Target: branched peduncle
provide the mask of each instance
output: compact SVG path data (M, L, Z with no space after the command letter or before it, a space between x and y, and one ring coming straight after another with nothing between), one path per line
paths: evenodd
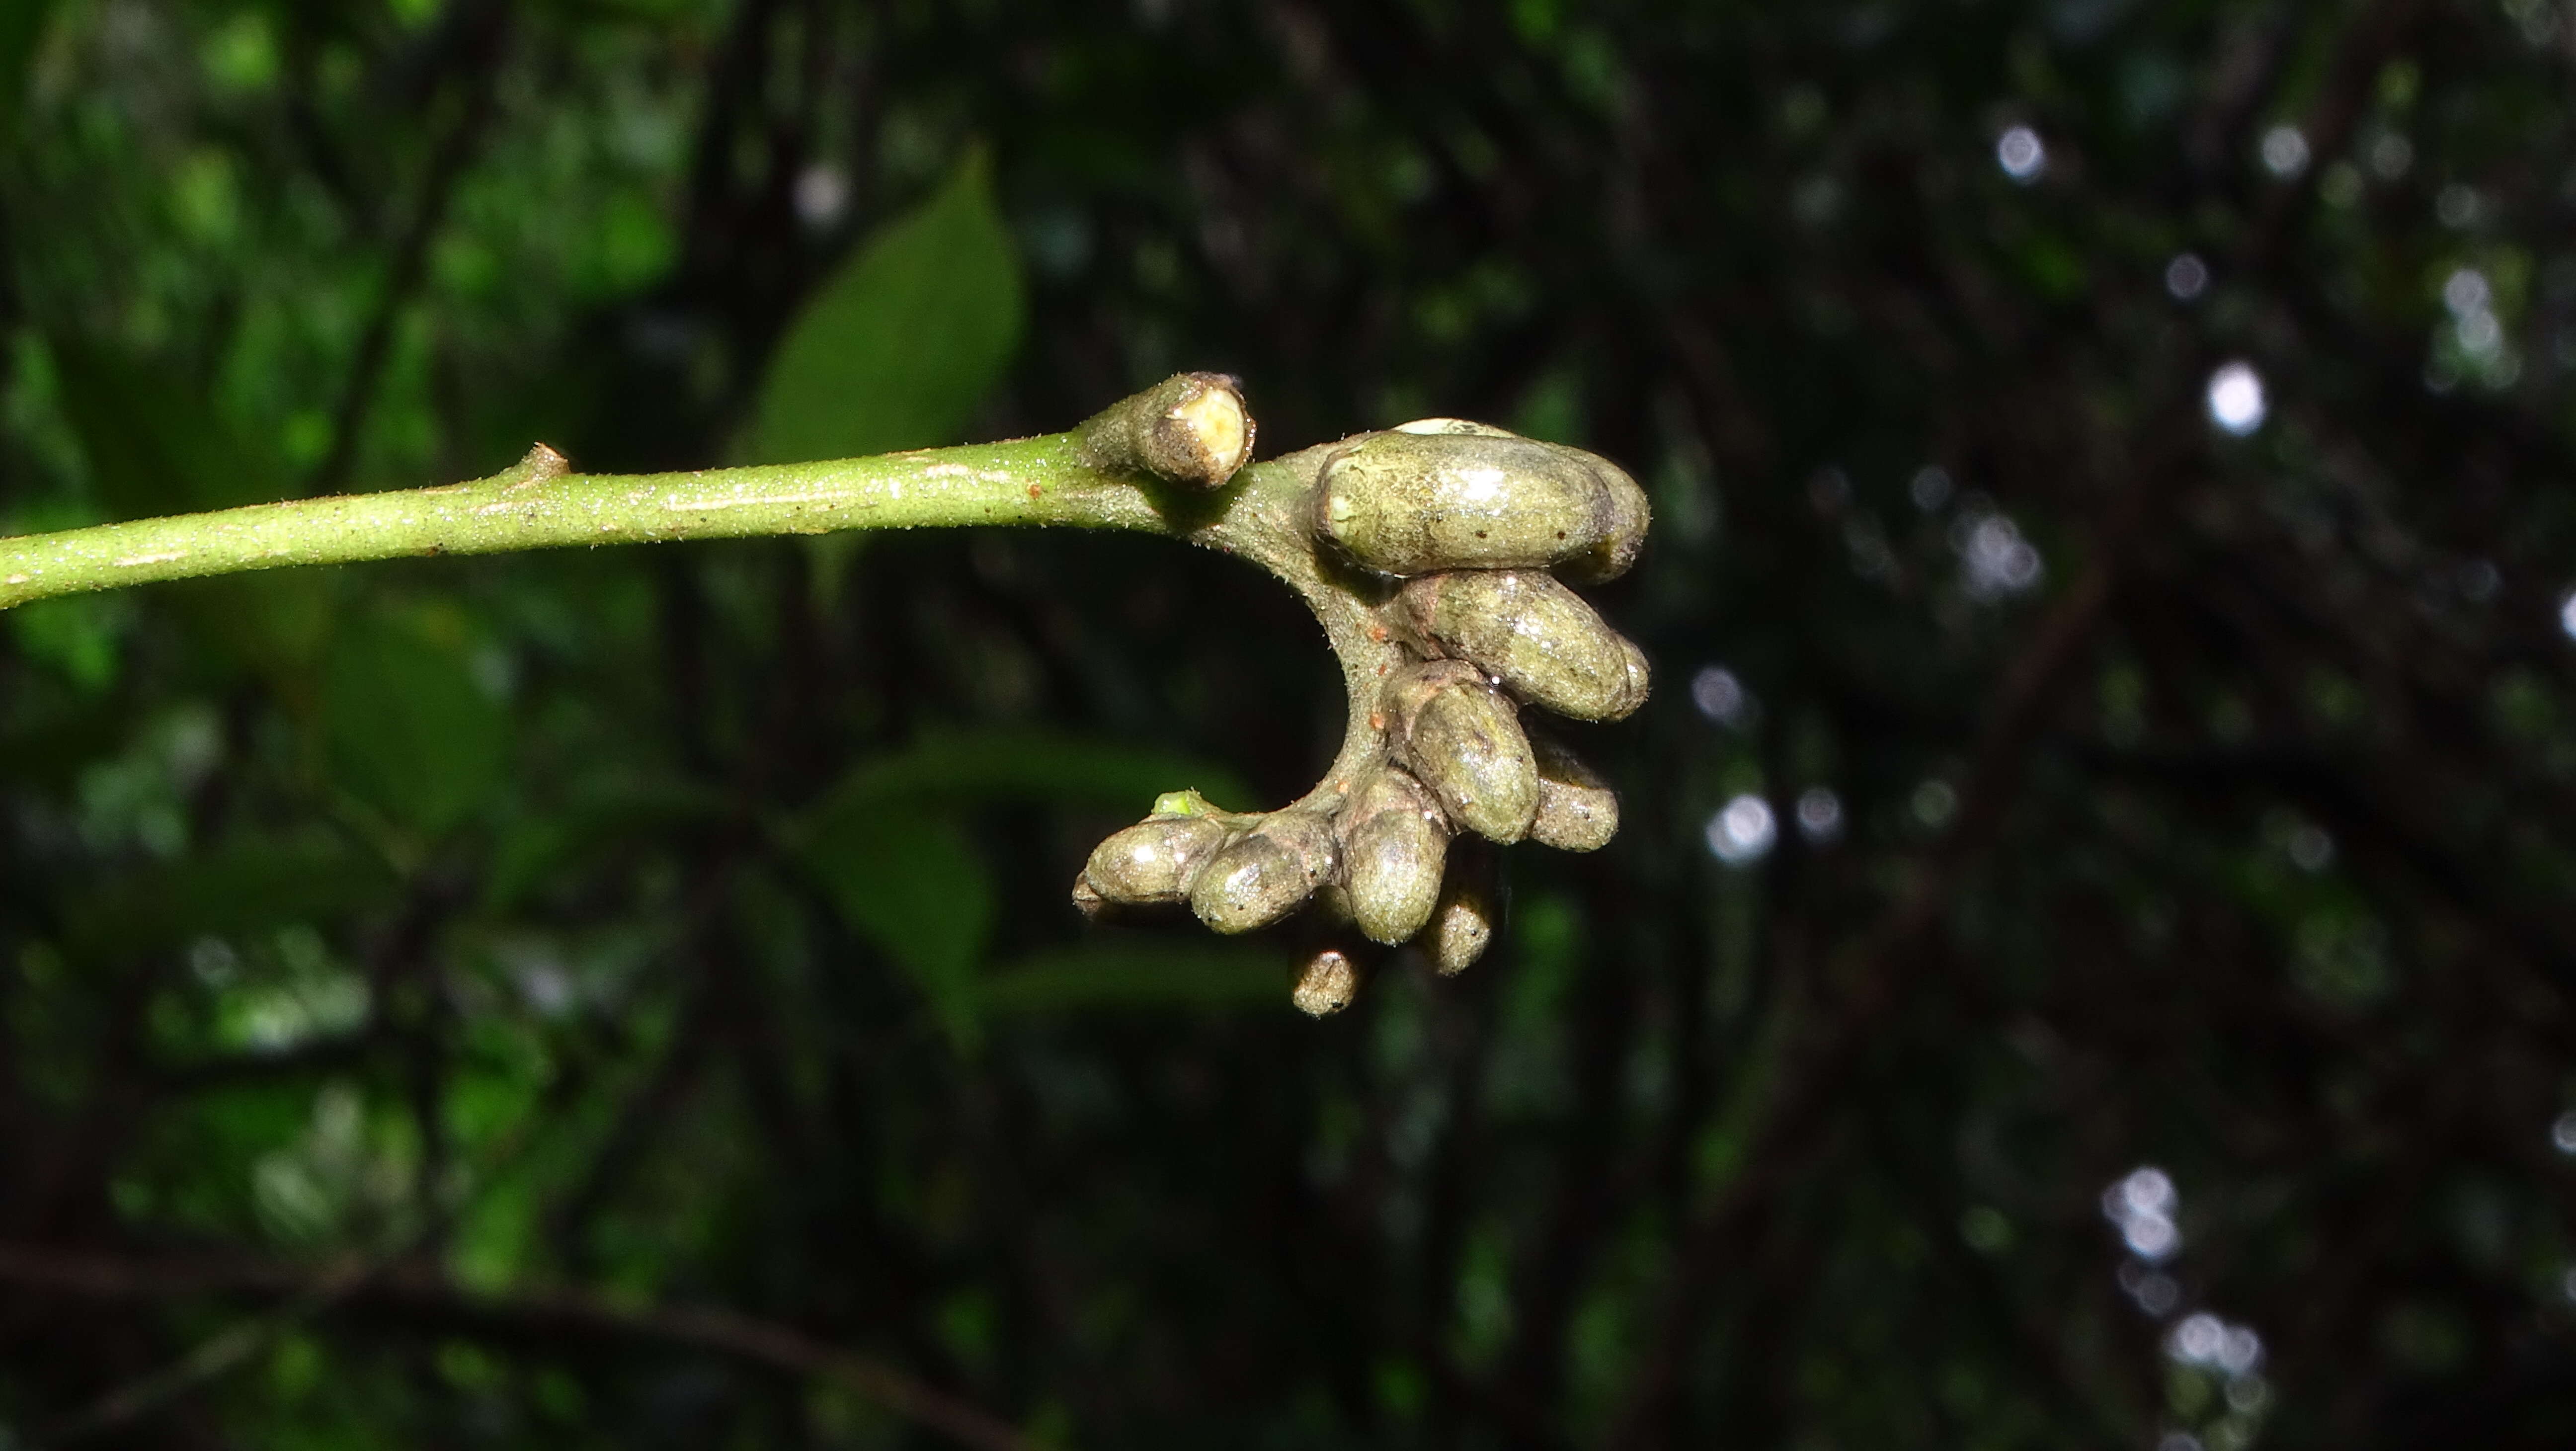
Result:
M1646 534L1645 497L1623 471L1592 455L1453 420L1428 420L1249 465L1255 429L1234 379L1202 373L1178 375L1059 435L838 461L629 476L579 474L543 444L501 474L451 486L291 501L0 540L0 608L89 591L292 566L627 543L966 525L1064 526L1153 532L1243 556L1293 588L1316 614L1342 667L1349 705L1345 743L1313 792L1277 812L1229 814L1181 791L1094 853L1074 892L1089 912L1183 902L1220 933L1261 928L1319 897L1330 915L1385 945L1418 939L1439 969L1454 973L1480 954L1500 918L1489 853L1471 848L1449 862L1455 837L1595 849L1616 829L1616 798L1581 762L1519 720L1524 703L1587 721L1623 717L1645 698L1645 659L1548 571L1597 580L1625 570ZM1319 1014L1347 1003L1357 978L1344 954L1318 956L1296 1001Z

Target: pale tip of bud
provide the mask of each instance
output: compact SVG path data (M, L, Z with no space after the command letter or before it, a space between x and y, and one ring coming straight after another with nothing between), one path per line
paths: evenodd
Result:
M1252 441L1251 419L1240 395L1230 387L1211 386L1170 410L1166 417L1183 427L1194 446L1194 451L1206 460L1206 482L1215 483L1228 479L1247 461Z
M1517 436L1508 430L1492 425L1454 418L1436 417L1415 420L1397 425L1390 431L1415 435L1513 437Z
M1347 1007L1356 998L1357 974L1349 958L1339 951L1328 950L1320 953L1307 964L1292 992L1292 1001L1298 1009L1318 1019L1331 1015Z

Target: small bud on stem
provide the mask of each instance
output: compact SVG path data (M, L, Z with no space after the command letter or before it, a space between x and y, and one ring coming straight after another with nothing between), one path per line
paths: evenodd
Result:
M1384 694L1401 756L1460 825L1500 843L1514 842L1526 835L1539 803L1535 764L1511 703L1486 684L1480 672L1465 662L1435 660L1391 680Z
M1371 940L1390 945L1411 939L1428 923L1440 889L1449 832L1431 792L1398 767L1388 766L1357 793L1343 821L1349 903L1354 922Z
M1452 569L1517 569L1562 566L1591 581L1624 573L1642 545L1648 521L1646 497L1626 472L1584 451L1491 432L1382 432L1337 444L1321 465L1318 526L1356 562L1381 572L1410 576Z
M1616 794L1601 777L1560 743L1533 731L1530 736L1539 779L1539 808L1530 833L1532 840L1568 852L1591 852L1607 844L1619 826L1619 808Z
M1258 819L1258 824L1216 854L1198 874L1188 896L1193 910L1211 930L1230 935L1267 926L1292 912L1338 870L1338 844L1325 819L1314 811L1289 808Z
M1449 882L1419 942L1437 971L1444 976L1456 976L1480 958L1500 928L1504 909L1499 877L1489 849L1460 853L1451 871Z
M1355 999L1357 984L1356 970L1348 957L1337 951L1325 950L1309 961L1292 992L1294 1006L1313 1017L1322 1018L1346 1008Z
M1645 702L1649 671L1642 651L1608 627L1588 604L1553 577L1534 571L1460 570L1413 579L1400 594L1408 621L1421 635L1486 669L1522 700L1569 718L1588 721L1624 718Z

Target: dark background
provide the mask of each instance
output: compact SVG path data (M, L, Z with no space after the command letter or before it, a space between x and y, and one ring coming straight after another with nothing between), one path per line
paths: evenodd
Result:
M1230 562L1150 538L950 533L409 563L161 588L14 611L0 645L0 1445L933 1446L981 1413L1059 1446L2158 1447L2564 1446L2576 1432L2569 1150L2576 1150L2576 683L2566 631L2576 323L2576 16L2562 0L1867 0L1863 3L652 0L10 0L0 35L0 531L491 472L540 437L596 470L740 459L777 340L842 266L951 179L1006 248L916 247L852 296L998 318L954 405L895 420L879 446L1050 430L1178 367L1241 375L1269 454L1436 411L1584 444L1631 467L1659 509L1641 567L1593 596L1656 662L1655 700L1582 743L1622 784L1628 824L1596 858L1515 849L1510 934L1455 982L1399 957L1327 1022L1289 1010L1287 947L1082 927L1064 893L1089 844L1176 785L1277 805L1328 758L1341 708L1318 632L1286 592ZM2260 376L2265 413L2215 427L2208 387L2230 361Z

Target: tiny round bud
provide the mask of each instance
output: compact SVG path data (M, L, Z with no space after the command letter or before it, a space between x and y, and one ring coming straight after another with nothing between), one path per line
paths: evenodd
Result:
M1279 920L1301 906L1338 864L1334 839L1323 819L1310 811L1283 811L1271 814L1208 860L1188 892L1193 911L1214 931L1229 935L1254 930Z
M1366 937L1390 945L1413 938L1430 919L1441 885L1449 831L1430 792L1401 769L1389 768L1376 774L1356 795L1343 821L1348 901L1352 918Z
M1155 798L1151 814L1157 816L1170 816L1222 817L1229 815L1210 802L1193 787L1162 793Z
M522 486L562 477L571 472L570 461L563 453L542 442L536 442L506 474L513 486Z
M1558 742L1533 733L1530 738L1539 778L1539 808L1530 833L1531 839L1564 851L1587 852L1599 849L1615 836L1620 820L1617 795L1599 775Z
M1410 580L1400 595L1406 617L1416 630L1486 669L1525 701L1577 720L1611 720L1631 715L1646 699L1649 672L1642 651L1611 629L1587 603L1553 577L1538 571L1460 570Z
M1537 568L1565 563L1590 578L1607 578L1625 569L1642 543L1648 519L1644 495L1624 472L1590 453L1504 434L1396 431L1364 435L1336 449L1320 467L1317 526L1358 563L1390 574L1413 575L1455 568Z
M1538 807L1538 779L1534 760L1511 703L1487 684L1473 665L1441 660L1416 667L1390 680L1386 695L1400 756L1460 825L1498 842L1514 842L1526 835Z
M1502 897L1489 865L1479 860L1462 861L1451 873L1451 879L1418 943L1441 975L1455 976L1482 956L1501 924Z
M1202 866L1224 845L1230 832L1222 822L1203 816L1159 814L1110 836L1093 850L1080 879L1107 901L1135 904L1177 902L1185 898Z
M1341 952L1328 950L1320 953L1307 964L1292 992L1292 1001L1297 1008L1315 1018L1326 1017L1347 1007L1356 996L1357 974L1349 958Z

